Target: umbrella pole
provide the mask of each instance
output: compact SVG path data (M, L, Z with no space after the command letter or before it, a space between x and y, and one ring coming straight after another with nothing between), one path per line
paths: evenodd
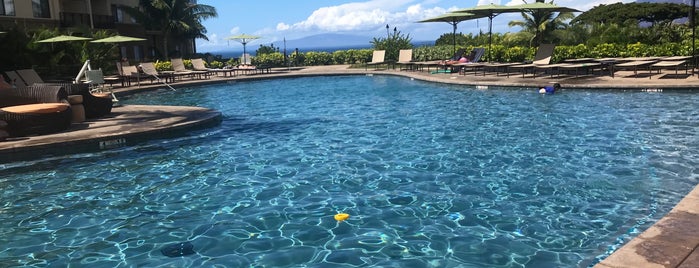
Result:
M452 25L453 25L453 53L456 54L456 37L457 25L458 23L455 19Z
M696 0L692 0L692 4L691 8L692 8L690 15L690 25L692 29L692 77L694 74L697 63L695 49L695 35L696 27L695 23L696 17Z
M489 16L489 40L488 57L488 61L491 62L492 62L492 55L491 57L492 49L492 22L493 16Z

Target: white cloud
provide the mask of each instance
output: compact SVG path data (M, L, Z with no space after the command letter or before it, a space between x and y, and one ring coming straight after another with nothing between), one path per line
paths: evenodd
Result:
M290 25L283 23L278 23L276 29L279 31L284 31L290 29L291 27Z
M314 34L335 32L366 36L383 36L385 32L385 25L389 24L391 28L396 27L402 32L408 34L415 40L433 40L444 33L451 32L451 27L445 23L415 23L420 20L441 15L448 12L479 5L490 4L508 5L521 4L524 0L474 0L460 1L438 0L366 0L359 2L352 2L338 5L321 7L315 10L303 20L294 22L286 21L276 22L276 25L268 25L249 34L264 36L264 40L257 40L258 43L268 43L284 39L291 40ZM611 4L619 2L629 3L635 0L554 0L554 4L573 8L584 11L601 4ZM487 18L459 23L458 32L469 33L477 33L481 31L487 31ZM504 14L493 20L493 32L500 32L517 31L507 26L508 21L515 19L520 19L518 14ZM198 41L198 46L226 46L225 31L218 36L214 35L209 36L210 41ZM231 35L241 33L241 28L234 27L229 30ZM536 0L525 0L530 3Z
M423 19L443 14L449 11L456 10L456 7L445 8L441 7L433 7L425 8L422 4L427 4L433 6L442 2L438 0L427 0L423 1L407 0L371 0L373 1L356 2L333 6L321 7L312 12L312 14L303 21L290 24L284 23L277 23L276 31L303 32L351 32L374 31L377 29L381 29L387 24L398 27L402 27L416 22Z

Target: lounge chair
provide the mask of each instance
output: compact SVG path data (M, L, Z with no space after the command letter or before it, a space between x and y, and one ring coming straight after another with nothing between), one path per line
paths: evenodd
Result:
M385 61L385 50L375 50L373 52L371 61L366 63L365 66L365 70L368 69L368 66L375 66L375 70L378 69L378 66L386 64L386 69L388 69L388 65L390 62Z
M529 69L535 78L537 69L545 69L558 67L554 65L550 65L551 59L552 58L555 46L554 44L541 44L538 48L535 55L533 60L531 63L519 64L512 65L507 67L507 72L508 78L510 73L509 71L510 69L514 70L521 71L524 78Z
M617 64L615 64L613 68L616 70L626 70L630 69L634 71L634 77L638 77L638 69L640 68L644 68L648 70L648 75L650 80L652 73L651 66L657 62L659 61L655 60L650 59L652 60L637 60L629 61Z
M549 67L549 69L556 70L556 76L560 75L562 71L568 73L573 71L576 77L580 76L580 71L584 71L587 75L592 71L593 74L595 69L603 70L606 64L599 62L592 60L594 61L578 62L570 63L572 62L566 62L554 65ZM551 72L552 77L554 72Z
M688 75L689 74L689 70L687 62L687 60L673 60L677 58L671 56L670 60L668 60L664 59L651 65L650 68L653 69L657 70L658 75L660 73L662 69L673 69L674 67L675 72L674 76L679 79L679 74L678 72L681 67L684 67L685 71L685 74Z
M122 66L122 71L123 75L122 79L126 82L127 85L131 85L131 81L136 81L138 86L140 86L140 81L143 79L148 78L148 76L140 73L140 72L137 66Z
M5 73L10 80L10 84L14 85L16 87L26 87L27 85L26 83L16 71L6 71Z
M23 69L21 70L16 70L17 74L22 78L27 86L31 86L35 83L41 83L45 82L43 80L34 69Z
M150 77L151 77L151 83L155 80L159 82L174 82L175 76L173 71L158 72L155 66L152 62L145 62L140 64L141 69L144 73Z
M404 66L406 70L413 70L415 65L415 63L412 58L413 50L411 49L403 49L399 51L399 57L397 62L396 63L397 65Z
M485 53L485 48L479 47L473 49L467 58L469 62L463 63L452 64L454 65L452 66L458 67L460 75L461 74L465 74L467 69L471 69L475 71L479 68L483 66L480 62L480 61L482 57Z
M212 72L217 74L222 73L226 76L230 75L232 76L234 72L234 70L230 68L226 69L218 69L210 68L206 67L206 64L203 59L199 58L194 58L196 59L191 59L193 70L198 71L205 71L209 72L209 76Z
M175 75L184 76L188 76L192 77L196 76L200 79L202 79L202 77L208 78L210 74L209 71L203 70L204 71L194 70L187 70L182 59L180 58L174 58L172 59L171 60L172 66Z
M0 90L0 120L4 121L8 124L5 129L11 137L16 137L54 133L68 129L71 123L72 115L71 106L67 102L68 95L65 89L61 86L37 85L32 86L16 88L9 90Z
M461 48L460 47L453 55L453 56L448 59L444 60L435 60L427 61L415 62L416 66L420 67L420 69L424 68L426 65L428 73L430 71L430 67L434 66L437 67L442 67L442 72L446 72L448 68L450 65L445 63L450 62L458 61L461 57L462 57L465 52L465 49ZM439 70L436 72L440 72Z

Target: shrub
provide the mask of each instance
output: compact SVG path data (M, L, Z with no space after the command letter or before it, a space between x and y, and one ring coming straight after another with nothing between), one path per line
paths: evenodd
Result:
M329 65L333 64L333 59L331 54L327 52L316 52L310 51L312 52L306 52L305 55L305 65Z
M173 70L172 67L172 65L170 61L156 61L154 64L155 67L157 71L169 71ZM191 60L190 63L191 65Z
M224 63L219 61L213 60L215 61L213 61L207 64L211 68L217 69L222 68L224 67Z
M276 67L284 66L284 56L282 53L278 52L271 52L273 53L260 54L254 57L252 60L253 65L265 66Z

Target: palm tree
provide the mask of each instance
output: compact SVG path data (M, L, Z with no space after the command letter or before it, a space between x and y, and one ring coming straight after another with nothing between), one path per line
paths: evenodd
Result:
M528 33L532 35L530 42L530 46L537 46L545 41L551 42L553 40L547 40L553 37L552 33L557 30L564 29L569 25L565 22L575 17L571 12L561 12L554 16L556 12L541 10L535 10L537 11L526 12L522 12L523 20L519 21L515 20L508 23L510 27L515 26L519 26L523 28L522 32ZM544 0L536 0L536 2L544 2ZM551 0L550 4L553 4L554 0Z
M206 30L200 21L210 18L217 17L217 13L215 7L207 5L193 3L191 0L140 0L140 9L130 8L125 8L126 11L149 30L159 30L162 34L162 55L167 59L169 55L168 40L182 38L201 38L207 41Z

